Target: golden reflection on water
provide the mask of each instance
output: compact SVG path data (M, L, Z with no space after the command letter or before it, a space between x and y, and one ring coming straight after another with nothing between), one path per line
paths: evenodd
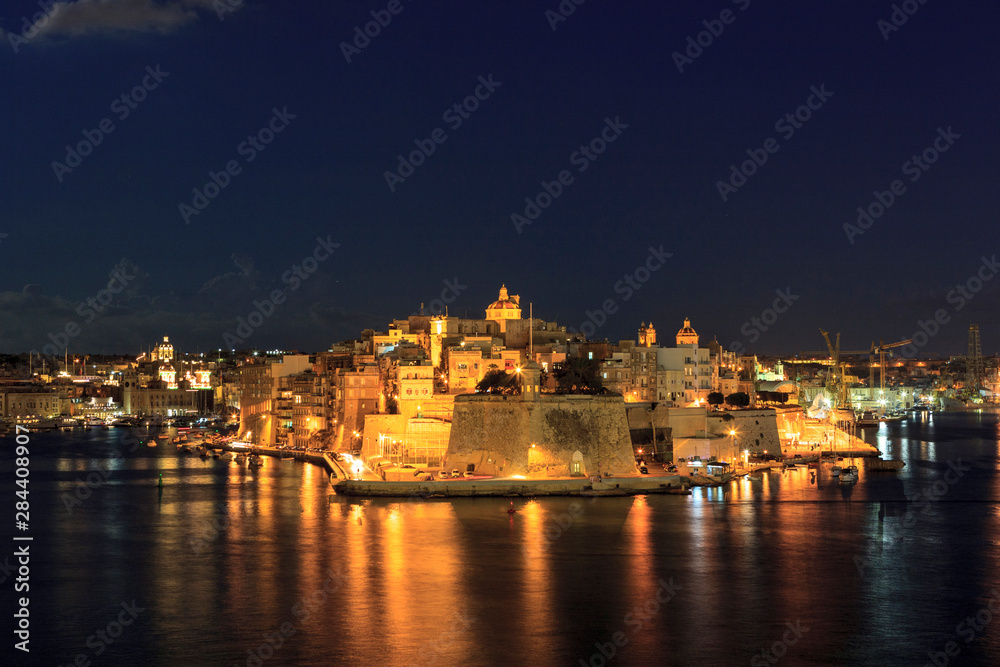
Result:
M523 545L520 567L523 578L521 585L522 613L520 635L526 643L529 654L541 654L545 653L544 639L534 630L549 623L552 616L553 579L551 558L552 542L546 534L546 530L556 525L554 513L548 511L535 499L521 505L516 515L506 517L515 539L520 539Z

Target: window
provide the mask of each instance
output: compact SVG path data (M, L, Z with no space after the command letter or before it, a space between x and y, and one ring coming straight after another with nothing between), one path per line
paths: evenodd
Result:
M588 352L588 359L592 360L593 358L593 352Z

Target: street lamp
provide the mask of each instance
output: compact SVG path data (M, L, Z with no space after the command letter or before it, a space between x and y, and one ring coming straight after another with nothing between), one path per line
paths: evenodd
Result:
M737 457L736 454L735 437L737 433L735 429L731 429L729 433L731 440L731 449L733 453L734 462Z

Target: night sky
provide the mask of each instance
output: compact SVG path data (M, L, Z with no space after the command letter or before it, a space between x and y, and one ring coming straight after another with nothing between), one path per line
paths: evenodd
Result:
M671 3L549 2L310 2L179 0L80 0L64 4L29 31L36 2L3 2L0 56L8 95L0 107L3 201L0 223L0 352L40 351L69 326L69 352L138 352L167 335L181 351L204 351L222 346L315 350L444 302L452 315L480 317L503 283L541 318L580 329L599 339L633 339L641 321L652 321L667 344L687 316L703 338L760 354L823 349L819 328L841 333L845 350L908 338L938 314L920 354L965 354L969 322L981 324L984 354L1000 349L997 212L999 8L986 0L882 2L771 2L752 0ZM278 290L282 303L240 336L238 324ZM858 227L858 206L880 215Z

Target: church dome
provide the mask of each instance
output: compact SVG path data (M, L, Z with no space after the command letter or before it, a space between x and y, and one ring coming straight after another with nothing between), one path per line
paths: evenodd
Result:
M487 307L487 311L500 310L520 310L518 295L508 296L508 292L506 286L502 285L499 294L498 300L492 303Z
M678 346L683 345L698 345L699 337L695 330L691 326L690 319L685 318L683 327L678 332L676 338L676 342Z
M508 320L517 320L521 319L521 309L519 303L519 296L515 295L509 295L504 284L500 289L498 300L490 304L486 309L486 319L501 322L501 331L505 331L505 322Z

